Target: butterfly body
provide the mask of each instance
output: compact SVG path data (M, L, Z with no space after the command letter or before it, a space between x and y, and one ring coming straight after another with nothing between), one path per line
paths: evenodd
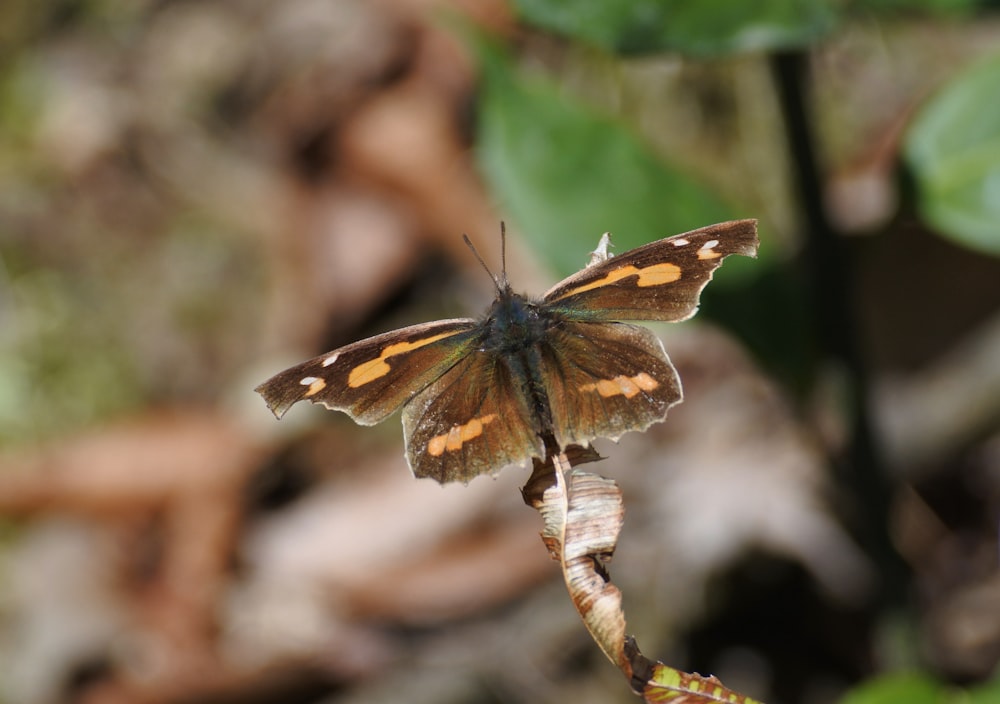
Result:
M543 303L512 292L509 287L503 286L482 325L485 330L484 342L478 354L486 355L490 360L485 364L503 368L493 371L495 375L512 380L521 399L520 406L529 410L537 434L543 439L554 435L552 412L541 371L544 367L546 357L552 357L552 352L548 347L553 328L561 324L557 316L547 311Z
M719 224L645 245L616 257L601 258L536 299L512 292L504 277L497 281L497 298L483 318L443 320L396 330L348 345L280 373L257 388L279 418L296 401L307 399L347 413L360 423L372 425L402 407L406 457L415 474L442 481L465 481L536 457L543 460L550 449L587 444L596 437L614 438L663 420L669 408L682 399L680 381L658 338L650 330L621 320L684 320L695 313L700 292L724 257L735 253L754 256L757 244L755 221L745 220Z

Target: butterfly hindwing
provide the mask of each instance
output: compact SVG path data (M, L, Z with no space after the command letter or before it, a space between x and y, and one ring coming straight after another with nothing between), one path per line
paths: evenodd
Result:
M640 431L664 419L669 408L683 399L680 380L659 339L649 329L624 323L598 323L566 321L553 328L543 356L543 379L552 414L554 430L559 445L584 444L597 437L617 438L627 431Z
M480 474L495 472L508 465L520 463L533 456L544 457L544 447L521 383L512 376L511 369L498 354L479 351L470 354L418 394L403 409L403 424L407 459L414 474L419 477L431 477L442 483L449 481L468 481Z
M357 422L368 425L379 422L403 405L410 398L458 362L476 342L477 321L470 319L452 319L411 326L379 335L342 347L283 371L257 387L256 391L263 396L268 406L280 418L296 401L307 400L347 413Z
M697 309L700 293L725 257L731 254L755 256L757 247L756 220L739 220L718 224L659 240L593 264L557 284L544 295L543 301L553 309L568 317L581 320L604 321L622 320L679 321L691 317Z

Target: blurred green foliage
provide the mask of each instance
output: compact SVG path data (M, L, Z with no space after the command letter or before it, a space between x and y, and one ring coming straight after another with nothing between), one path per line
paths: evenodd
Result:
M559 93L557 87L541 78L523 76L498 49L482 39L479 46L485 68L476 154L491 191L529 237L530 242L560 276L570 275L586 263L586 252L594 247L603 231L611 231L615 247L621 252L655 239L735 217L734 212L720 197L688 175L664 162L623 124Z
M905 140L904 153L917 185L917 206L926 221L954 243L1000 256L1000 53L963 71L926 104L911 124Z
M542 28L623 54L674 51L697 56L707 56L747 50L774 49L805 46L825 34L835 23L834 5L826 0L762 0L751 3L735 3L724 0L689 2L682 0L591 0L582 3L565 0L516 0L515 4L523 19Z
M869 681L857 687L840 700L840 704L994 704L1000 700L1000 679L969 689L960 689L945 684L926 674L917 672L904 672L888 674Z

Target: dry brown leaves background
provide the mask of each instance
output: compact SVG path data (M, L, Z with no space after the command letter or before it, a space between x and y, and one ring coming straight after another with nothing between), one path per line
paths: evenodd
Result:
M4 156L0 157L0 516L0 702L358 702L599 702L635 700L584 631L539 537L540 520L517 496L528 475L515 469L462 488L412 480L403 461L398 421L365 430L317 409L299 408L277 424L250 389L283 366L364 335L436 317L475 314L488 303L491 286L460 240L469 231L488 262L499 260L498 211L475 171L472 156L476 73L466 49L436 18L444 7L508 37L523 38L502 2L245 2L11 3L0 10L6 45ZM683 669L706 668L735 689L777 703L784 682L824 703L873 666L854 640L876 572L836 516L825 458L841 439L835 395L803 410L729 336L709 325L659 331L684 380L686 400L662 426L598 447L608 459L594 467L623 487L626 514L614 568L634 632L647 655ZM897 535L929 614L919 641L937 668L956 677L984 677L1000 652L995 544L947 511L964 505L955 484L940 480L950 501L928 501L938 459L959 463L982 512L998 503L996 431L970 441L964 430L995 411L996 317L926 363L881 376L880 415L893 459L921 488L900 490ZM844 222L872 214L836 200L860 173L884 186L887 174L879 146L894 118L927 89L910 74L913 84L858 127L865 150L835 161L831 206ZM817 66L835 77L871 60L872 35L859 31L817 53ZM553 281L514 230L507 265L519 289L539 292ZM873 295L866 326L882 359L894 359L891 341L878 330L908 304ZM861 279L868 292L879 290L878 265L893 258L875 254ZM791 217L770 199L760 207L782 233ZM581 265L603 229L597 222L580 240ZM955 422L970 394L980 399L973 421ZM851 97L878 103L878 76ZM898 50L919 45L929 31L916 25ZM773 630L779 608L794 626ZM560 47L541 42L544 62Z

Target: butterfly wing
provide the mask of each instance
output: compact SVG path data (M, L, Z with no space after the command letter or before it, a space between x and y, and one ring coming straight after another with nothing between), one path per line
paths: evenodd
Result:
M521 463L533 456L544 457L544 447L521 383L515 378L498 352L476 351L472 352L417 395L403 409L403 422L407 461L417 477L431 477L442 483L452 481L468 481L480 474L493 473L508 465Z
M617 438L627 431L642 431L652 424L664 420L670 407L683 400L680 380L659 339L649 329L624 323L598 323L565 321L550 329L551 334L544 349L542 377L552 413L554 431L559 445L585 444L595 437Z
M572 319L596 321L629 320L654 320L674 322L687 319L695 313L701 292L725 257L732 254L756 256L758 243L756 220L740 220L717 224L657 241L595 263L559 283L547 292L543 299L550 309Z
M471 319L452 319L411 326L372 337L340 348L283 371L256 388L274 414L279 418L296 402L306 399L346 413L360 424L370 425L380 422L422 389L433 382L467 355L478 341L477 322Z

